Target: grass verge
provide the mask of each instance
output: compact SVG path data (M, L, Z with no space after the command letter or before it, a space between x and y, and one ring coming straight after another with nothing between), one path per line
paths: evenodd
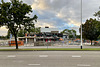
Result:
M35 48L33 49L0 49L0 51L100 51L100 48L82 48L84 49L76 48L47 48L49 49L45 48Z

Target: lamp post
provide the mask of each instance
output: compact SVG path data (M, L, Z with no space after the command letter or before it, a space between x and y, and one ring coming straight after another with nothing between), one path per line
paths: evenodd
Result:
M81 1L81 50L82 48L82 0Z

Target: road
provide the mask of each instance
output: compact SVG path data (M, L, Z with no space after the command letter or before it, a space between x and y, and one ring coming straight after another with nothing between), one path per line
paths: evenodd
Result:
M0 67L100 67L100 51L10 51L12 52L8 51L4 51L0 52Z

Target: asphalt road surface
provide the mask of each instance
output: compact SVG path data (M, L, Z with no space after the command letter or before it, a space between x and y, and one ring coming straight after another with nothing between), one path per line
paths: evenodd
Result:
M100 51L10 51L12 52L8 51L4 51L0 52L0 67L100 67Z

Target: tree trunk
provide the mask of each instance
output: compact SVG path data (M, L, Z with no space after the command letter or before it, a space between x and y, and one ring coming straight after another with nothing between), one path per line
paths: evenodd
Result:
M92 39L91 41L91 46L92 44Z
M18 44L17 39L17 35L14 35L15 37L16 49L18 49Z

